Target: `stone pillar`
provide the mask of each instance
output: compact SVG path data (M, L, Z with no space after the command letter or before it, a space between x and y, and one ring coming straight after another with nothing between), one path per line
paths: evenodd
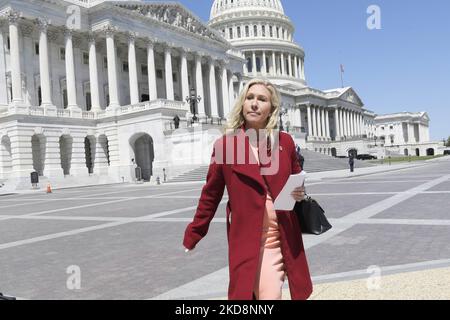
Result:
M330 131L330 127L329 116L328 110L325 110L325 125L326 137L327 139L331 139Z
M23 104L24 102L22 94L22 79L21 75L20 52L20 37L19 33L18 22L20 15L17 11L10 10L6 16L9 21L10 50L10 62L11 74L12 92L13 98L12 100L13 104L18 105Z
M299 56L295 55L294 60L294 64L295 64L294 68L294 72L295 74L294 73L295 78L297 78L298 80L299 76L298 61L298 57Z
M70 175L79 177L82 176L89 176L89 171L86 164L85 140L85 135L78 134L73 136L72 137L72 156L70 168Z
M291 54L288 54L288 62L289 72L288 76L293 77L292 59L292 58Z
M33 164L33 159L32 146L31 135L25 133L21 133L18 129L7 132L10 139L11 147L12 172L11 176L17 178L24 177L29 179L30 173L34 171Z
M66 77L67 92L68 102L68 109L73 110L81 110L77 104L77 95L75 73L75 67L74 56L73 43L72 39L73 31L66 28L65 33L65 55Z
M130 104L137 104L140 102L139 95L138 79L137 70L136 53L135 44L136 34L130 32L127 34L128 40L128 56L129 74Z
M196 94L200 96L202 98L200 102L197 104L198 108L197 113L201 116L205 116L205 108L204 101L205 99L203 85L202 64L202 56L200 55L196 55L195 62L196 60Z
M262 56L262 60L261 67L262 75L265 76L266 76L267 71L266 60L266 53L263 49Z
M336 106L335 113L335 134L336 138L334 139L339 140L341 136L341 134L339 120L339 110Z
M312 108L312 125L313 131L312 129L313 135L313 137L317 138L318 136L318 131L316 119L316 108L314 105Z
M256 57L256 53L254 50L252 53L252 70L253 76L257 77L257 70Z
M181 87L182 95L181 93L182 101L184 101L189 95L189 88L188 69L187 54L183 49L181 52Z
M45 135L46 139L45 156L45 164L44 171L43 175L49 179L54 178L60 178L64 177L64 173L61 164L61 157L59 140L60 138L60 132L46 132Z
M88 35L89 47L89 65L90 87L91 95L92 111L96 112L101 111L100 100L99 82L98 77L97 57L96 48L96 39L93 34Z
M215 64L213 59L209 59L209 79L210 103L211 117L217 118L219 116L218 111L218 105L216 87L216 81Z
M350 125L351 135L353 136L357 135L354 133L356 132L355 129L355 120L354 115L355 115L353 111L350 111Z
M166 94L166 99L169 100L174 100L173 76L172 65L172 59L171 48L167 46L164 48L165 58L165 74Z
M94 174L99 175L107 175L108 173L108 161L106 151L103 145L107 143L107 139L106 136L102 135L96 138L95 149L94 170Z
M4 34L2 28L2 23L0 20L0 75L4 75L6 74L5 53L5 39L8 39L7 38ZM8 99L7 88L6 77L4 76L5 77L0 77L0 106L4 106L8 105Z
M321 127L322 133L321 131L321 136L324 137L326 137L327 136L326 131L325 116L325 112L324 108L320 108Z
M301 76L302 80L305 80L305 72L304 59L302 59L301 62Z
M156 100L157 98L156 71L155 68L154 45L152 41L148 40L147 43L147 56L148 76L149 98L150 101Z
M272 63L270 73L272 76L276 76L277 75L277 71L276 60L275 52L273 50L272 55Z
M228 80L228 72L224 64L223 66L222 64L221 69L222 73L221 78L222 91L223 109L223 118L227 117L230 111L229 93Z
M228 84L229 102L229 111L231 112L234 106L235 101L234 94L234 89L233 74L232 72L228 72ZM225 117L227 116L226 114Z
M285 63L284 55L282 51L281 54L281 74L282 76L286 76Z
M50 75L49 66L48 46L47 33L48 26L49 22L42 18L38 18L36 22L40 31L39 46L39 67L40 73L41 93L42 101L41 106L46 107L53 106L51 95Z
M113 26L109 26L104 29L106 36L107 56L108 78L109 98L110 102L108 107L114 108L120 106L119 100L119 96L117 78L117 64L116 60L117 60L115 44L114 35L116 30Z
M313 136L314 134L312 128L312 122L311 107L309 104L307 107L308 129L308 135Z

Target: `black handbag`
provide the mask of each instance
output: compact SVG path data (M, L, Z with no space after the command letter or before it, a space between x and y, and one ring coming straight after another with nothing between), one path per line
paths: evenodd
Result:
M319 235L327 231L333 227L328 221L321 206L318 203L318 202L309 196L305 195L305 199L300 202L296 202L294 209L294 211L297 217L302 233Z

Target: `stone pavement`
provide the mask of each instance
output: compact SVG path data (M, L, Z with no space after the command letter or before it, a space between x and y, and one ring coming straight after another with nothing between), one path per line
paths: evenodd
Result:
M116 185L54 190L53 194L45 194L44 190L0 197L0 292L26 299L170 299L225 299L228 281L225 217L226 194L221 203L207 235L191 253L185 254L181 244L185 227L192 219L203 183L154 186L148 185ZM310 174L306 189L324 208L333 228L322 236L304 235L304 241L314 285L314 292L311 299L450 299L448 288L448 269L450 265L450 191L450 156L437 161L359 169L352 173L345 171ZM71 266L81 269L80 289L69 287ZM289 299L286 283L284 298Z

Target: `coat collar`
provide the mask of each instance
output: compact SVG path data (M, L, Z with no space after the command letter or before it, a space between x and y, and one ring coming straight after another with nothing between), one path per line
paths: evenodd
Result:
M234 137L234 151L236 155L239 147L240 148L244 147L245 153L245 163L238 163L235 158L232 165L232 170L237 173L245 176L250 178L261 186L261 188L266 189L266 180L268 184L271 177L266 175L265 180L261 174L261 167L257 162L250 147L250 142L249 137L245 133L245 129L243 125ZM266 154L269 158L269 162L262 167L270 167L273 161L272 152L270 151ZM276 161L279 161L279 155L277 151L273 156L277 157ZM238 141L244 141L244 145L239 146L237 142ZM275 148L281 148L280 146L276 145ZM239 152L243 152L240 149Z

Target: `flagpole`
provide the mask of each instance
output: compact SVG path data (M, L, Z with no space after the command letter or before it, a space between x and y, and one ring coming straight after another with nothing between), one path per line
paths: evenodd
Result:
M341 85L343 89L344 88L343 77L343 68L341 63L340 68L341 81Z

